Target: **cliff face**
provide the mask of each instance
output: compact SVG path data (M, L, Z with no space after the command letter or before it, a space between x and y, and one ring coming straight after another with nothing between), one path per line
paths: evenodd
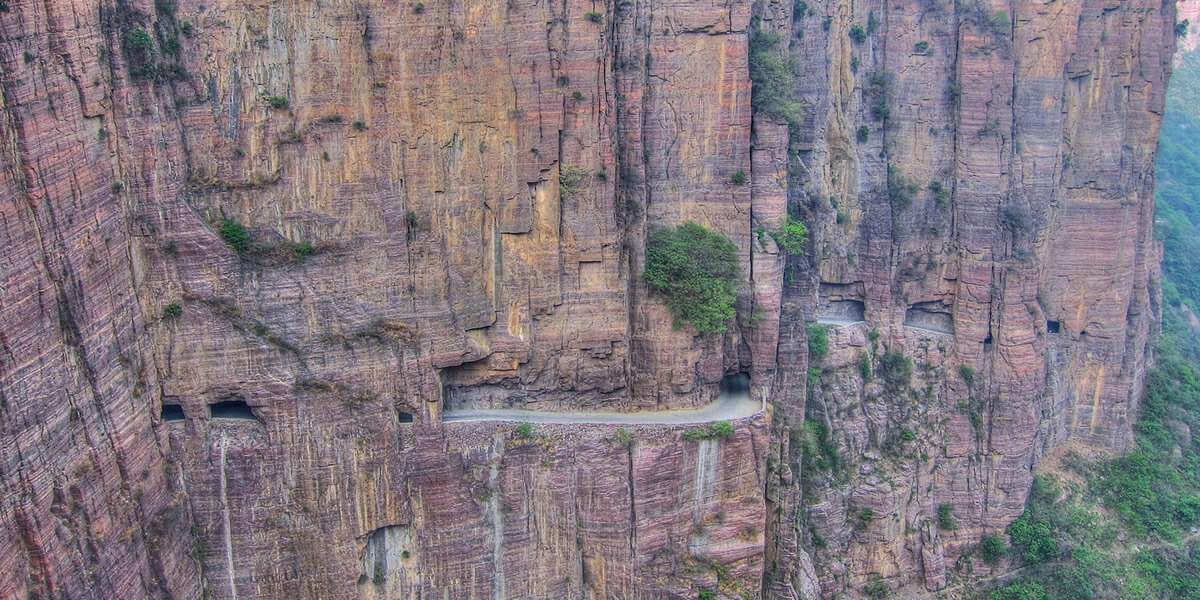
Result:
M1074 444L1119 451L1127 445L1157 305L1151 166L1174 40L1174 11L1157 0L1126 2L882 2L505 1L404 3L88 2L0 1L3 133L0 401L2 479L0 595L22 597L404 598L693 597L705 586L729 597L796 598L859 592L873 577L917 591L939 589L983 531L997 531L1021 512L1034 467ZM738 246L745 277L736 325L726 335L700 336L679 328L641 281L647 231L686 219L723 233ZM732 438L685 441L685 427L537 425L529 436L509 424L441 422L447 409L666 410L708 404L724 376L741 372L770 410L737 423ZM751 105L750 32L774 32L782 41L757 48L791 67L786 90L804 117L790 127ZM769 235L790 210L811 228L808 254L784 258ZM836 318L825 356L809 356L810 322ZM221 239L235 221L251 238L241 255ZM938 529L940 504L952 505L956 529Z

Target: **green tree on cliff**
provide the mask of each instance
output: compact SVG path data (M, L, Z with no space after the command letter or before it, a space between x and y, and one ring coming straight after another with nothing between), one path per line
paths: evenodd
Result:
M651 231L646 252L645 279L650 289L662 295L673 316L676 328L689 321L701 333L711 333L725 330L736 313L734 306L741 275L736 246L723 235L711 231L693 222L688 221L674 227L659 228Z

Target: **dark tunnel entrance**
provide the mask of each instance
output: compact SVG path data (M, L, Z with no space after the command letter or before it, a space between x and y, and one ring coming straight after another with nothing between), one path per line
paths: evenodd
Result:
M744 396L748 394L750 390L750 378L748 373L744 372L738 372L724 376L720 383L720 392L723 397L736 396Z
M252 409L246 402L238 400L236 401L228 401L218 402L210 405L210 416L215 419L248 419L255 420L257 418Z
M186 418L182 406L178 404L162 404L160 416L162 421L184 421Z

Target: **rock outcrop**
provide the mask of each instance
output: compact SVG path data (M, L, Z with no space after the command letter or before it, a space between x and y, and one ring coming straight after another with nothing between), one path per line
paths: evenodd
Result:
M869 582L931 595L957 573L991 569L964 557L984 531L998 531L1021 511L1035 463L1069 443L1117 451L1126 448L1158 307L1151 168L1175 36L1173 7L1158 0L1061 2L912 0L539 2L527 0L332 3L0 0L0 234L2 238L0 393L0 596L27 598L685 598L711 587L719 597L793 598L858 594ZM738 247L745 281L729 333L702 337L678 327L641 280L648 231L689 219L724 234ZM724 378L741 372L768 407L726 437L685 434L691 428L442 423L443 411L464 408L661 411L707 404ZM804 117L791 122L752 104L749 40L756 31L779 41L753 47L791 68L784 90ZM807 254L786 257L769 234L791 214L809 224ZM809 356L814 321L832 321L826 354ZM949 505L955 529L938 528L938 506Z

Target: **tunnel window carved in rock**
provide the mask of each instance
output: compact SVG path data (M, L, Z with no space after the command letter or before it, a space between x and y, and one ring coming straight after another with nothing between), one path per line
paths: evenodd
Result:
M1061 326L1059 321L1048 320L1046 329L1047 333L1055 334L1060 333Z
M234 419L257 420L257 417L253 410L245 401L239 400L231 400L214 403L209 405L211 419Z
M180 404L170 404L164 403L161 408L160 417L162 421L176 422L186 420L186 416L182 407Z
M916 302L906 312L904 326L944 334L954 334L954 321L950 306L945 301L934 301L930 302Z
M404 424L410 424L414 423L414 417L413 413L404 411L398 411L398 417L399 423Z
M750 378L748 373L744 372L738 372L724 376L720 383L720 392L722 397L743 397L749 394L750 386Z
M863 292L859 283L844 284L822 283L820 287L820 296L818 310L818 321L827 324L850 324L865 321L865 307Z

